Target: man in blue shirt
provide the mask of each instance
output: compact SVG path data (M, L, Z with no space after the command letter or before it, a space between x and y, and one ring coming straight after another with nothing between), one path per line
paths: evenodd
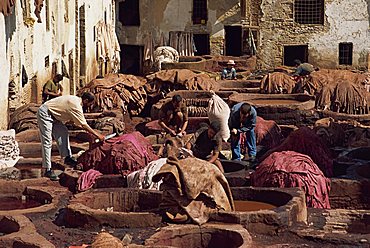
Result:
M241 103L234 105L232 109L229 120L229 127L231 131L231 138L232 160L241 160L240 137L242 133L245 133L246 139L246 146L248 149L248 156L250 162L255 162L257 152L256 145L256 138L254 130L256 125L257 112L254 107L247 103Z
M235 63L234 60L229 60L227 64L227 68L224 68L221 75L221 79L236 79L236 69L234 67Z

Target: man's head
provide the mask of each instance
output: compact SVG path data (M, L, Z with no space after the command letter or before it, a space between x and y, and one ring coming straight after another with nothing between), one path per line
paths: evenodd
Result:
M240 121L243 122L247 119L250 114L251 110L251 105L248 103L243 103L240 108Z
M88 108L89 107L93 104L95 100L95 96L90 92L84 92L81 97L82 99L82 103L84 108Z
M294 65L297 66L298 66L302 63L299 59L295 59L294 61Z
M63 80L63 76L60 74L56 74L53 79L53 80L54 83L58 83Z
M232 68L235 64L234 60L229 60L227 64L228 68Z
M177 94L178 95L174 95L172 99L172 103L175 108L179 107L182 100L182 97L181 96Z
M221 129L221 127L220 122L214 121L212 121L208 129L208 136L209 138L213 138Z

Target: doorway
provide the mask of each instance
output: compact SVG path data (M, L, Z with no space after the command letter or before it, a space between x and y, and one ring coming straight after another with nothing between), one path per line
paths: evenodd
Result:
M142 66L143 52L144 48L143 46L133 45L128 45L122 44L121 46L120 44L121 52L121 73L126 74L141 75L142 73Z
M242 54L242 26L226 26L224 27L225 31L225 55L230 56L241 56Z
M194 55L198 56L205 55L209 55L210 53L210 35L208 34L193 34L194 43L196 48Z
M308 45L292 45L290 46L284 46L284 59L283 64L286 66L295 66L294 60L298 59L303 63L308 61Z

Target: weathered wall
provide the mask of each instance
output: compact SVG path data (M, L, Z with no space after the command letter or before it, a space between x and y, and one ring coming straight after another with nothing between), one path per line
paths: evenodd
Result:
M339 42L353 42L353 68L367 66L367 53L370 46L369 15L369 9L367 0L325 0L325 18L324 25L302 25L294 22L293 9L294 0L262 0L261 9L263 14L260 24L260 38L261 42L258 51L258 55L259 63L262 68L270 68L278 66L283 63L283 45L302 45L307 44L309 51L309 62L320 67L331 68L335 68L339 66L338 59Z
M240 23L240 11L239 0L231 0L227 1L219 0L212 0L208 1L208 22L204 25L192 25L192 1L176 0L164 0L160 1L142 0L140 3L140 27L123 26L117 18L116 23L116 30L120 44L139 45L144 45L143 41L146 35L151 33L156 44L159 43L161 32L163 32L168 41L170 31L190 31L201 34L210 34L211 42L215 42L214 50L211 49L211 53L216 54L222 53L223 48L224 25ZM116 1L116 12L118 18L119 12L118 7L121 0Z
M64 88L64 94L74 93L75 87L80 81L79 65L81 64L80 58L79 29L80 25L79 8L85 4L85 51L86 69L81 73L83 82L87 82L96 77L98 73L98 64L96 58L96 38L94 34L94 26L106 16L106 23L114 25L115 20L114 1L97 0L93 2L86 0L77 0L73 1L63 0L44 0L44 5L41 11L41 17L42 23L38 23L34 12L35 8L33 0L28 0L27 6L22 6L21 0L16 0L13 9L13 14L0 20L0 54L7 54L0 57L1 79L0 84L7 88L8 82L13 81L15 85L13 89L16 93L9 102L9 107L13 109L29 102L41 102L41 93L43 84L52 77L53 67L57 73L61 73L62 59L68 72L74 72L74 76L70 79L64 78L62 84ZM0 91L0 114L8 112L7 99L8 91ZM24 67L29 80L26 84L22 86L22 65Z
M0 117L0 130L4 130L7 129L8 117L8 90L9 74L8 63L6 53L6 39L5 35L0 35L0 54L3 56L0 56L0 90L0 107ZM5 21L4 16L1 12L0 15L0 34L5 34Z

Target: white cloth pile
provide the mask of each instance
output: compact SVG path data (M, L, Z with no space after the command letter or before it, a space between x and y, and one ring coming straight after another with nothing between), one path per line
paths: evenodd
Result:
M177 50L169 46L160 46L162 47L158 47L154 52L154 60L157 71L160 71L161 69L161 65L163 62L168 63L180 62L179 61L179 54Z
M144 168L133 172L128 175L127 178L128 187L131 188L146 189L155 190L159 190L159 187L162 182L163 181L156 182L152 182L152 179L155 174L161 169L163 165L167 163L167 158L162 158L151 162Z
M15 139L15 129L11 129L7 131L0 131L0 169L12 167L17 163L20 158L20 151L18 146L18 142Z

